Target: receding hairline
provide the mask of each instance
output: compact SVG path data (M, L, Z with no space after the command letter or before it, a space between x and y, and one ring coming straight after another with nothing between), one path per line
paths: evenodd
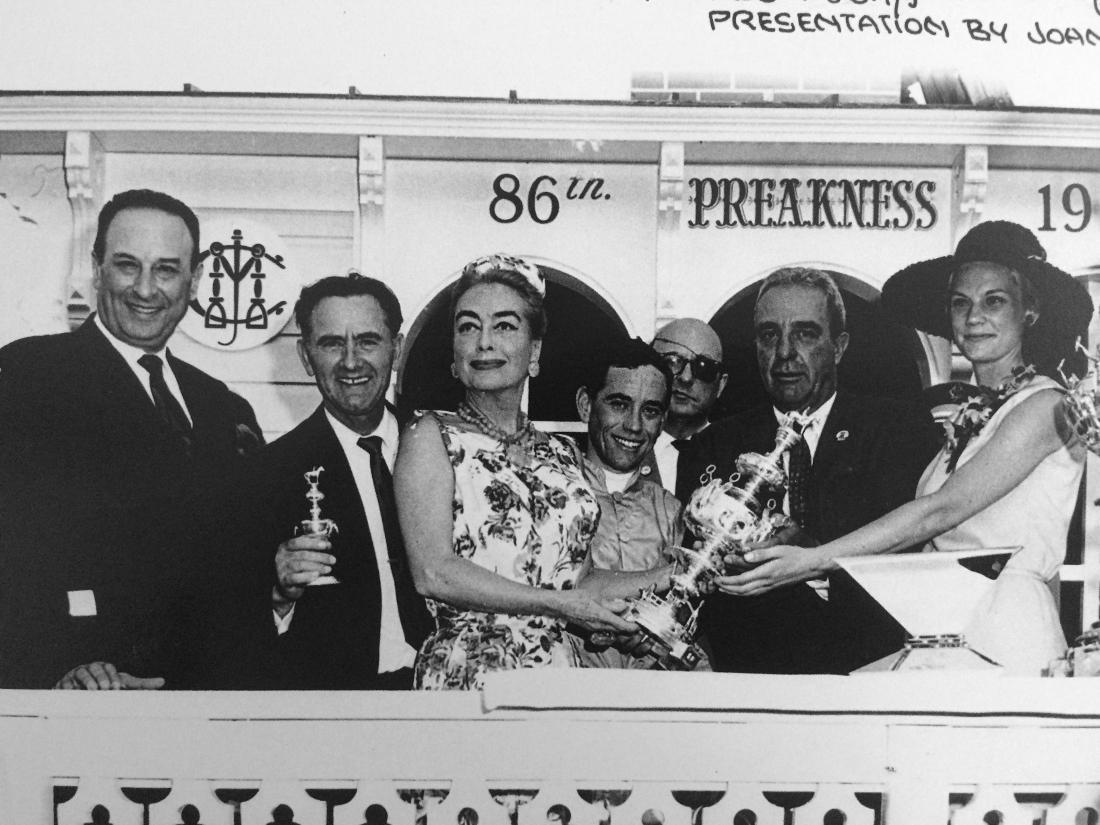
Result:
M150 205L137 205L124 207L111 216L104 233L104 258L106 254L106 245L112 231L116 226L120 217L129 213L150 213L159 214L178 221L187 239L190 249L186 263L189 269L191 268L190 260L195 256L195 243L189 227L183 217L175 213L159 207Z
M847 311L842 294L836 281L828 272L812 267L795 266L778 268L762 281L756 295L753 311L753 323L755 327L757 311L761 302L768 293L783 287L800 287L816 291L821 295L825 303L826 329L830 337L835 340L847 330Z
M680 318L667 323L658 330L653 339L654 345L660 340L686 348L699 355L704 355L718 361L723 361L723 349L721 340L713 328L703 320L696 318Z

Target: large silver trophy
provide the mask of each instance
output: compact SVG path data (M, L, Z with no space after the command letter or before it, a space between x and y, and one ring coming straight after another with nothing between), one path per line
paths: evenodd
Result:
M787 424L779 428L774 449L766 455L747 453L738 457L735 474L728 480L709 478L712 467L702 479L703 485L695 491L684 513L686 525L703 541L700 549L680 548L687 567L672 577L671 587L665 596L657 596L652 589L645 591L633 603L625 618L638 624L653 641L653 651L662 667L677 670L691 670L700 662L701 651L694 642L698 613L707 583L725 572L724 557L731 553L742 553L749 546L766 540L792 521L782 513L782 494L788 480L783 467L783 457L802 437L805 419L792 415Z
M331 519L321 517L320 502L325 497L319 488L319 477L324 468L318 467L305 473L304 477L309 485L306 497L310 504L310 517L301 521L298 530L299 535L304 536L327 539L338 530L336 523ZM339 583L339 579L334 575L323 575L310 582L310 586L334 584Z

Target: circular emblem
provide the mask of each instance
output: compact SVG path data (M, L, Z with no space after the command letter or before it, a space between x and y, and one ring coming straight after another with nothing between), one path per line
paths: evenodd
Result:
M286 257L286 245L276 232L265 225L244 219L210 221L202 226L202 256L203 270L196 296L178 327L191 338L211 348L236 351L259 346L277 335L288 322L302 285L299 274L289 267Z

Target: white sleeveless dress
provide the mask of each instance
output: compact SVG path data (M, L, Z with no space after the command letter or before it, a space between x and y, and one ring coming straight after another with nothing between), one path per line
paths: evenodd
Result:
M1066 649L1057 606L1058 571L1064 559L1068 532L1085 463L1063 447L1042 461L1015 489L966 521L932 540L925 550L947 551L1023 545L1023 549L1013 556L986 597L979 603L970 626L964 631L969 645L1006 667L1008 674L1035 675ZM1001 407L962 452L957 466L962 466L984 448L1013 409L1040 390L1060 387L1054 380L1039 375ZM947 445L926 470L917 488L917 496L932 494L946 482L949 452Z

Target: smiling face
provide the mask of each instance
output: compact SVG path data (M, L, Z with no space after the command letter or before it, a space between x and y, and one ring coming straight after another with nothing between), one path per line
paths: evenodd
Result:
M455 307L453 345L455 370L458 378L467 389L483 392L493 392L521 388L528 374L529 365L538 360L541 349L541 340L532 337L530 325L524 314L526 307L523 297L509 286L498 283L483 283L470 288L459 299Z
M1023 341L1025 329L1037 316L1026 307L1018 278L1008 267L988 262L974 262L962 266L952 277L948 300L954 340L966 358L977 366L993 366L999 372L1023 365Z
M784 412L800 411L813 412L836 391L836 370L847 345L848 333L841 333L834 338L830 330L827 299L823 291L811 286L796 284L769 288L758 300L754 316L758 365L766 390L775 407Z
M315 378L326 408L337 420L362 435L370 434L380 423L384 410L384 401L394 362L400 356L402 336L388 329L385 314L377 300L371 296L324 297L312 311L310 335L298 341L299 355L308 374Z
M196 295L201 275L201 266L191 269L193 241L185 223L180 217L155 209L123 209L113 218L106 232L102 263L93 259L93 284L97 292L97 314L106 328L119 340L149 352L156 352L163 348L187 310L188 302Z
M655 367L647 364L633 369L618 367L609 368L605 384L592 400L584 387L578 391L577 404L580 417L588 426L589 443L587 454L590 460L618 473L632 472L640 465L652 448L663 427L668 391L667 378Z

